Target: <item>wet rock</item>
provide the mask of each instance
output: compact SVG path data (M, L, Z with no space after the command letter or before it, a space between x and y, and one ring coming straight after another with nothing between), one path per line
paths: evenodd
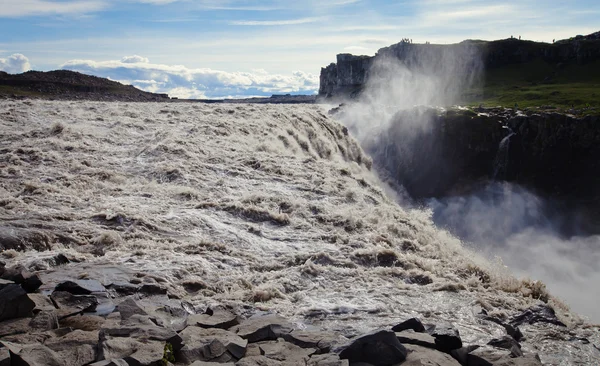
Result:
M516 326L511 325L504 322L500 319L490 316L488 316L486 311L484 309L480 315L482 319L493 322L500 325L504 327L508 335L512 337L517 341L520 341L523 337L523 335L520 329Z
M31 330L39 331L43 331L55 329L59 328L58 318L56 312L53 310L49 311L42 311L35 315L31 320L29 324Z
M12 284L15 284L15 282L9 280L1 279L0 280L0 290L5 287Z
M462 365L448 354L433 349L410 344L406 346L406 347L409 352L407 356L406 361L401 364L404 366L458 366Z
M565 327L566 325L557 319L556 315L553 309L546 305L540 305L529 308L522 313L511 318L509 324L515 327L524 324L534 324L539 322L552 324Z
M318 354L311 356L311 357L306 364L308 366L348 366L349 364L348 360L341 360L338 355L329 353L327 354Z
M68 292L58 291L54 291L50 297L59 310L58 311L59 320L71 316L83 313L84 312L93 312L98 304L98 301L96 297L92 295L74 295Z
M405 330L412 330L416 332L425 332L425 328L421 321L417 318L412 318L410 319L405 321L397 325L392 328L392 331L397 332L401 332Z
M509 350L514 357L519 357L523 356L520 344L510 336L505 336L498 339L493 339L487 343L489 345L495 347Z
M318 353L328 353L336 344L346 343L348 339L340 335L334 333L321 331L314 331L294 330L291 332L283 335L283 339L300 347L307 348L315 348Z
M6 268L2 276L3 279L12 281L16 283L21 285L25 291L29 293L34 292L42 285L42 281L37 274L32 273L20 265L10 268Z
M44 345L56 353L64 362L64 366L76 366L85 365L95 361L97 357L97 347L99 339L99 335L98 331L87 332L79 330L76 330L61 337L47 340Z
M462 347L458 349L452 350L450 354L455 359L463 366L467 366L468 362L468 357L469 353L479 348L481 346L477 345L471 345L463 347Z
M118 296L125 296L132 295L138 292L139 288L139 286L133 284L122 282L118 282L120 283L113 283L107 286L107 289L112 293Z
M48 348L40 344L22 345L18 345L7 342L0 342L10 351L11 365L26 366L65 366L60 356Z
M498 365L507 366L536 366L543 365L535 355L529 355L526 357L520 357L516 358L512 357L510 353L505 350L498 349L490 346L483 346L469 353L467 364L469 366L500 366Z
M146 311L132 298L128 298L123 301L116 306L115 311L120 313L121 319L127 319L133 315L137 314L138 315L148 315Z
M60 320L59 324L62 327L69 327L75 329L86 331L93 331L98 330L102 327L105 322L105 318L99 316L93 315L78 315L70 317Z
M5 270L6 264L3 260L0 260L0 276L2 276L3 275Z
M36 304L28 297L26 292L20 285L14 284L9 284L0 290L0 321L31 316L33 310Z
M242 338L246 339L251 343L269 340L274 340L285 335L286 333L290 333L293 329L292 325L285 319L276 315L268 315L264 316L259 316L250 318L244 321L241 324L229 329Z
M285 361L287 363L306 364L311 355L315 354L317 350L314 348L302 348L286 341L280 338L276 341L261 342L259 346L262 355L270 359L281 361Z
M416 345L423 347L435 349L437 348L436 342L434 337L428 334L424 333L418 333L411 330L407 330L407 331L396 333L397 338L401 343L405 345L409 344Z
M374 365L391 365L399 363L405 360L407 355L407 350L398 340L395 333L391 331L382 330L362 336L352 341L350 345L343 350L340 354L340 359L348 359L351 364L357 362L368 362Z
M74 295L89 295L95 292L105 292L106 290L99 281L93 280L78 280L74 281L65 281L60 283L55 287L54 291L61 291L68 292Z
M228 361L242 358L245 354L248 342L232 332L216 328L209 329L192 326L189 326L180 333L183 340L184 345L176 354L176 359L188 363L196 361L212 361L217 360Z
M48 296L42 294L36 293L31 293L27 295L35 304L35 306L33 312L35 313L41 311L51 311L56 310L56 308L51 300Z
M101 341L98 350L98 360L110 360L123 359L127 365L152 366L161 365L164 352L165 342L147 340L143 341L131 338L124 338L102 339L101 335Z
M213 310L209 308L205 314L201 314L189 316L188 320L188 324L193 325L204 328L213 328L228 329L239 324L239 320L238 316L228 311L220 309Z
M140 287L139 292L144 294L147 295L166 295L168 290L164 287L160 285L156 284L145 284Z
M437 325L428 331L428 333L435 338L435 343L438 350L448 353L455 349L458 349L462 347L462 341L459 334L459 331L455 328L449 325Z

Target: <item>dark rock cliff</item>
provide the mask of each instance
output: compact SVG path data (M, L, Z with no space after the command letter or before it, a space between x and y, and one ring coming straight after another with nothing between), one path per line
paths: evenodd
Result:
M485 41L469 40L456 44L447 45L417 44L409 43L405 41L380 49L375 56L355 56L348 54L341 54L337 56L337 62L321 69L319 95L326 97L344 97L356 95L361 89L369 78L369 71L372 65L379 60L391 57L400 61L409 67L426 63L428 68L433 70L440 66L446 67L450 64L460 65L469 64L466 70L481 67L488 69L513 64L524 63L539 59L552 64L564 64L575 63L582 64L600 59L600 31L586 36L578 36L571 39L558 41L551 44L521 40L514 38L489 42Z

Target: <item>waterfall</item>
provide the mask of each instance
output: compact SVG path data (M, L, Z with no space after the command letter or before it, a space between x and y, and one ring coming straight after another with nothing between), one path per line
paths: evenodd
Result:
M501 140L496 156L494 160L494 167L493 180L504 179L507 177L508 170L509 164L509 155L511 138L517 134L508 126L503 127L509 130L509 134Z

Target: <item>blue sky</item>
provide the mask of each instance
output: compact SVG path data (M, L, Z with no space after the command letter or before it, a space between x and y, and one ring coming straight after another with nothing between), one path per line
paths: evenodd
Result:
M564 1L515 0L501 1L459 0L419 0L393 1L371 0L267 0L263 1L231 0L0 0L0 69L14 73L28 69L45 70L67 68L126 82L150 91L165 92L182 97L232 97L286 92L307 94L316 92L320 68L334 61L336 53L373 54L380 48L397 42L403 38L412 38L413 42L452 43L471 38L491 40L521 35L525 39L549 42L579 34L588 34L600 30L600 2L596 0Z

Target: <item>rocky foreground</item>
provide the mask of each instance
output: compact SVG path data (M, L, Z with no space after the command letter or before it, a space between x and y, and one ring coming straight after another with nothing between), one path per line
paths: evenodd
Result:
M348 339L342 332L324 331L317 328L292 322L276 314L261 311L252 306L233 308L219 304L198 308L169 294L167 288L148 276L133 278L126 282L102 283L94 278L60 282L52 290L38 291L43 284L39 276L20 266L5 268L4 261L0 263L0 365L58 366L91 365L100 366L117 365L215 365L220 364L244 366L287 365L408 365L455 366L514 365L527 366L542 365L538 355L522 352L519 342L524 336L519 328L521 324L547 323L564 327L550 307L538 306L505 321L482 312L479 316L481 321L499 324L506 330L506 335L483 344L463 344L458 330L451 325L452 318L446 324L423 324L419 319L413 318L389 327ZM61 254L49 259L50 265L61 266L71 261Z

